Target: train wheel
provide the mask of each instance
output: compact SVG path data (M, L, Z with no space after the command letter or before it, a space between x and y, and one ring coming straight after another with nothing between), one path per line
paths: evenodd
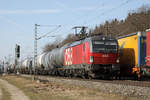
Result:
M86 79L85 75L80 76L84 79Z
M88 75L88 79L91 80L92 78L92 76L90 75Z

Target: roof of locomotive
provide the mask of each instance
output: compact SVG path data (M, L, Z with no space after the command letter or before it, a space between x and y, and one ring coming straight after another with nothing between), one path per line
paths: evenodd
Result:
M89 38L91 38L91 40L117 40L113 37L101 35L97 35Z
M115 38L107 36L101 35L95 35L97 36L88 37L84 39L73 42L74 43L68 43L70 44L69 47L75 46L80 44L84 42L90 42L96 40L116 40L117 41Z

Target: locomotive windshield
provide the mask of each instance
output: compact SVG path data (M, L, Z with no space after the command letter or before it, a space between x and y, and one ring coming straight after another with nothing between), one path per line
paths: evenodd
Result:
M118 45L116 41L112 40L111 41L109 40L95 40L97 41L93 41L93 52L101 52L112 53L116 53L117 51L117 47L118 49L117 45Z

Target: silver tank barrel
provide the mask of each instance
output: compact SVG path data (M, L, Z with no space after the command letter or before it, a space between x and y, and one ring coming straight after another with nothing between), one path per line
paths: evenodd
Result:
M63 47L54 49L51 51L44 54L41 60L41 64L46 68L52 69L55 68L59 68L63 67L63 57L65 48L69 45L64 45Z

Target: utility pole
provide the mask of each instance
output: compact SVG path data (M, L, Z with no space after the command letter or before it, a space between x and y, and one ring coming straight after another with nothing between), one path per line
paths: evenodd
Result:
M45 34L42 36L38 37L37 32L38 27L41 27L39 26L44 27L50 27L55 26L53 25L41 25L35 24L35 28L34 41L34 61L33 65L34 69L33 67L34 71L34 74L36 74L37 62L37 51L38 53L37 48L37 41L45 37L49 34L61 27L61 25L55 25L56 26L58 27L54 30ZM48 36L51 37L56 37L54 36Z
M35 24L35 31L34 44L34 75L36 73L37 61L37 27L41 25Z

